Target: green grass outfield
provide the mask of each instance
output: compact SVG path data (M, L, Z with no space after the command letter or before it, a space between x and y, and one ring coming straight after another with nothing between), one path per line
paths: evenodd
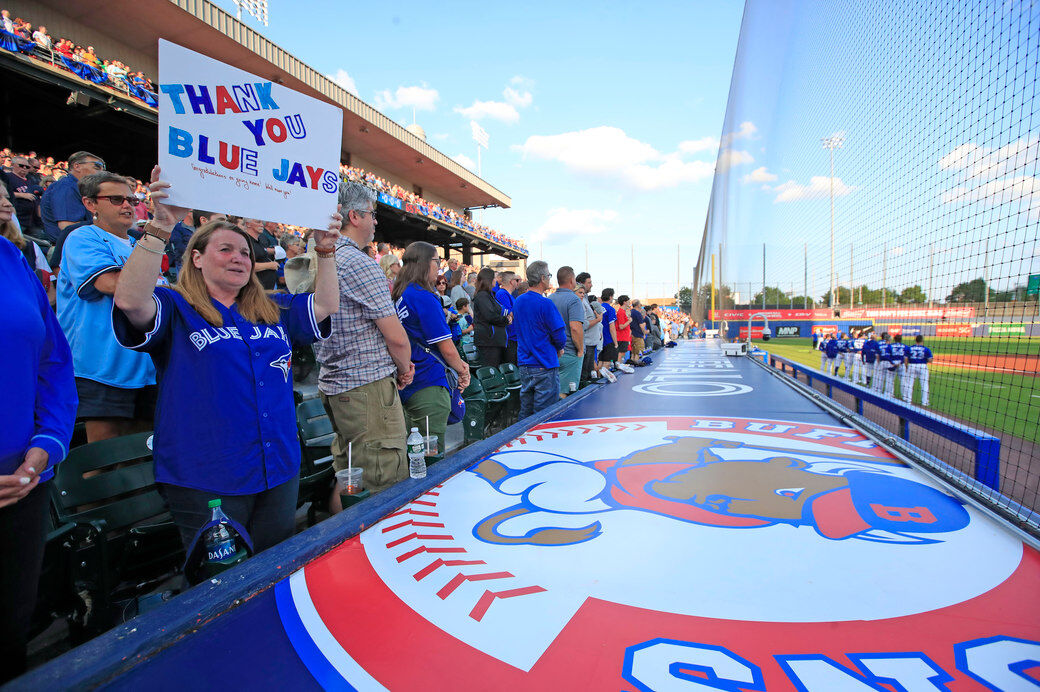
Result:
M1040 442L1040 377L1034 377L936 366L930 367L930 410L976 425L1005 432L1033 442ZM756 339L755 345L774 354L816 369L820 367L819 351L812 350L810 338L781 338L764 342ZM942 345L948 342L986 341L1005 342L1002 338L977 338L973 339L926 339L933 352L978 353L979 351L956 350L944 351ZM919 389L915 386L913 402L920 403ZM991 351L994 355L1007 353L1007 351ZM898 379L895 392L900 392Z

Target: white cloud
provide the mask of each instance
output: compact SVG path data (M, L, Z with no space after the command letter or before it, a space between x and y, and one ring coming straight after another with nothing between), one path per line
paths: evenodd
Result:
M510 84L514 86L521 87L528 89L532 88L534 84L534 80L528 78L521 75L516 75L510 79Z
M724 134L721 140L721 145L725 147L730 145L734 141L740 139L747 139L752 138L757 131L757 127L750 121L744 121L738 126L737 130Z
M343 69L338 69L334 75L326 75L327 77L338 84L347 91L356 96L359 95L355 80L349 75L347 71Z
M942 193L942 201L947 204L984 203L992 206L1010 204L1027 213L1031 222L1040 219L1040 178L1024 174L1031 171L1031 166L1040 156L1040 135L1027 138L1022 138L997 149L986 148L971 142L957 146L939 160L939 168L956 173L956 184Z
M743 176L742 181L745 183L770 183L775 181L778 179L778 175L768 172L766 167L760 167Z
M519 91L510 87L506 87L502 92L506 102L518 108L525 108L531 105L533 100L533 96L531 92L527 90Z
M699 139L680 142L677 149L681 153L687 153L691 154L700 152L717 150L719 146L719 140L709 136Z
M830 178L825 176L813 176L807 185L800 184L793 180L788 181L773 188L773 192L777 193L774 203L827 198L831 195L831 187ZM851 193L855 188L848 185L839 178L835 177L833 191L835 197L845 196Z
M522 145L513 147L527 157L556 161L575 172L608 179L642 190L650 190L674 187L684 183L695 182L711 177L715 163L707 161L684 161L678 153L662 154L651 145L631 137L618 127L601 126L584 130L552 135L537 135L529 137ZM727 161L733 165L743 162L746 153L742 152Z
M431 111L435 109L435 105L440 96L437 90L429 88L425 86L400 86L392 94L388 89L376 93L375 104L378 110L406 108L414 108L421 111Z
M532 242L565 242L576 236L589 235L595 235L606 231L608 226L617 220L618 216L616 211L608 209L603 210L595 209L570 209L561 207L550 209L546 221L534 231L531 238Z
M469 157L464 154L460 153L450 158L458 163L464 167L472 171L476 171L476 163Z
M751 163L755 160L750 153L741 150L725 149L720 152L716 166L716 168L720 173L728 171L731 168L738 165Z
M493 101L483 101L475 100L471 106L467 107L456 106L454 111L471 120L481 120L487 118L510 124L519 122L519 113L514 106L508 103Z

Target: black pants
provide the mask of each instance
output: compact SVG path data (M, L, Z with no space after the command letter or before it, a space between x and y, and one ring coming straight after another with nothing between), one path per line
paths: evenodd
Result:
M582 366L581 377L581 382L589 381L591 372L596 361L596 348L593 346L587 346L585 350Z
M46 535L49 486L45 483L41 483L21 500L0 510L0 685L26 671L27 637L35 604Z
M517 347L518 349L517 341L513 340L509 340L507 343L505 361L516 365L518 364Z
M507 362L506 357L506 348L494 346L480 346L478 349L478 356L482 367L499 367L503 362Z
M221 509L229 517L244 526L253 543L255 553L276 545L294 534L299 480L298 476L274 488L250 495L222 496L209 492L166 484L159 484L160 491L167 501L174 521L178 528L185 550L189 548L199 530L210 518L213 512L208 507L208 502L219 497L222 501Z

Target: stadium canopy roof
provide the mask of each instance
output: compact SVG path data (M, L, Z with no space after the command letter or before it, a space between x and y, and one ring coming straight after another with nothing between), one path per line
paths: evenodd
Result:
M340 107L344 112L343 151L362 158L423 189L424 196L432 194L459 208L511 207L510 197L477 176L328 78L215 5L205 0L121 0L78 2L63 0L34 0L33 4L46 6L63 15L67 21L83 25L95 31L118 39L137 52L152 57L157 65L157 43L161 37L239 68ZM134 65L134 69L148 70L150 66Z

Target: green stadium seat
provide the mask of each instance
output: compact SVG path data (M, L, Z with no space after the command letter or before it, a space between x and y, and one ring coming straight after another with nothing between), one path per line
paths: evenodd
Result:
M301 467L297 506L301 507L308 502L308 525L313 526L316 522L316 511L328 511L328 503L334 471L332 463L331 444L336 435L329 416L321 400L314 398L303 401L296 406L297 428L301 446Z
M155 483L149 431L84 445L71 450L67 459L57 466L51 490L58 524L75 524L72 541L74 576L77 591L86 592L92 604L83 630L96 633L108 628L114 623L114 606L118 601L137 598L178 571L184 560L180 536Z
M519 400L521 385L519 370L517 366L511 363L504 363L498 367L506 383L506 387L510 394L509 410L510 420L514 422L519 419L520 400Z
M477 369L476 376L484 390L488 405L488 416L492 427L498 426L504 428L508 419L509 411L510 392L507 388L505 380L497 367L486 366Z
M487 410L488 406L487 399L478 377L472 376L468 387L463 392L463 398L466 405L466 412L462 422L464 431L464 443L468 444L485 439L488 425Z
M74 534L76 527L73 523L56 524L52 513L48 519L49 525L45 540L44 553L35 606L30 627L29 638L33 638L48 628L58 618L66 618L69 622L71 632L75 629L75 625L86 611L86 607L74 588L72 563Z

